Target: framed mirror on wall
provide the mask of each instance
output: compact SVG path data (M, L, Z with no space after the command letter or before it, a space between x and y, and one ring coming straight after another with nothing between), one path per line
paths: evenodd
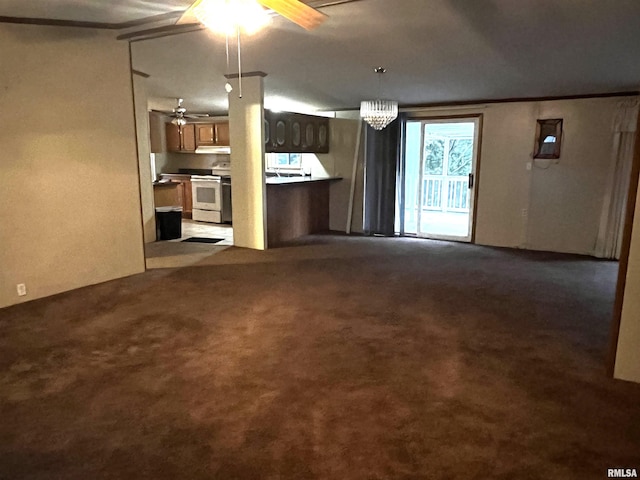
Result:
M562 129L563 119L538 119L537 122L533 159L556 159L560 158L562 135Z

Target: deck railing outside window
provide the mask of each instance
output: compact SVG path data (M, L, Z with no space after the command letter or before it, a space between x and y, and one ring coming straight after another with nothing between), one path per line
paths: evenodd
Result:
M469 199L468 176L425 175L423 186L423 198L422 207L427 210L436 211L469 212Z

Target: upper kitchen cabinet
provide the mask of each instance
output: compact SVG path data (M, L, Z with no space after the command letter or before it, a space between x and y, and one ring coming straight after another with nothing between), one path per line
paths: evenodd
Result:
M265 152L270 153L329 153L329 118L294 113L265 111Z
M230 142L229 131L229 122L222 122L224 123L206 124L195 124L195 137L196 147L205 146L229 146Z
M195 124L196 146L215 146L215 126L212 124Z
M318 126L318 130L317 143L318 149L317 153L329 153L329 118L324 118L319 121Z
M224 122L222 123L218 123L214 124L215 128L215 146L230 146L230 141L229 122Z
M195 152L196 148L196 130L194 124L188 124L180 126L170 123L166 123L166 141L167 151L172 152Z

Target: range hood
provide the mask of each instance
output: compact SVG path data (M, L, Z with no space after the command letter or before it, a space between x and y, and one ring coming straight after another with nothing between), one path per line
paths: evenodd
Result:
M196 154L231 154L230 146L198 146L195 151Z

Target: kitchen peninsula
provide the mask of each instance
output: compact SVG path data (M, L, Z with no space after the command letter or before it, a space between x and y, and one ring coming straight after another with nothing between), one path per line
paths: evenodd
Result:
M266 182L267 210L267 244L269 248L281 246L294 239L308 234L329 231L329 214L330 182L341 181L340 177L319 178L304 176L299 177L267 177Z

